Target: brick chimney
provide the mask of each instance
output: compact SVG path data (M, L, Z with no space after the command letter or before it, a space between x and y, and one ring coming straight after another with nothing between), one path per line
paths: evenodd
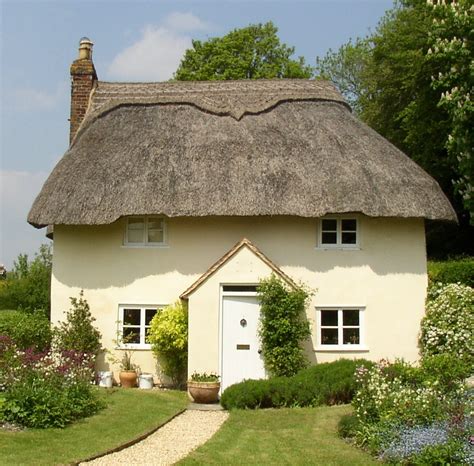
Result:
M92 50L93 44L86 36L80 39L79 48L79 57L72 64L70 69L71 79L71 100L70 123L70 143L71 143L80 125L83 120L88 107L91 92L97 79L97 74L92 59Z

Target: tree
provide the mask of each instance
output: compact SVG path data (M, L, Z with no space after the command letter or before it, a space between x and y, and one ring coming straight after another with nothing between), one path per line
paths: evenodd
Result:
M35 310L43 310L49 317L50 307L50 296L52 261L52 257L51 246L43 244L35 255L34 259L30 262L26 254L20 254L14 263L12 271L7 273L7 277L0 288L0 309L17 309L31 312Z
M433 9L428 6L425 0L400 0L393 9L388 11L371 36L348 43L335 52L331 51L324 57L317 60L316 76L330 78L352 103L360 118L406 153L436 179L456 209L461 227L436 225L428 230L428 253L434 257L442 257L450 254L473 253L472 244L469 238L473 233L469 225L469 206L462 197L469 188L453 187L453 180L466 179L468 171L448 149L453 129L453 119L445 105L439 105L440 93L434 84L440 71L440 66L428 52L433 45ZM464 125L464 134L470 130Z
M271 21L265 24L256 24L243 28L234 30L220 38L212 38L206 41L193 40L191 49L187 50L175 74L175 80L219 80L242 79L282 78L309 78L312 74L312 67L305 64L304 58L300 56L297 60L289 58L294 54L294 48L281 43L277 35L278 29Z
M453 0L449 3L427 0L427 7L432 19L432 32L429 37L431 45L427 53L428 62L433 64L438 73L431 76L433 90L441 91L438 106L447 112L450 126L446 147L451 158L457 166L457 177L454 181L455 189L462 197L465 208L470 212L471 221L474 225L474 156L473 152L474 142L474 104L473 100L474 78L474 47L473 43L474 35L474 8L471 0Z

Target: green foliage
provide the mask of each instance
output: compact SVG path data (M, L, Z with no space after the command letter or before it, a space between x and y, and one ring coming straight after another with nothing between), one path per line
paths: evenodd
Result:
M419 342L420 351L423 357L444 353L457 357L472 368L474 367L474 289L465 285L453 284L444 285L439 284L431 287L426 309L426 314L422 321Z
M295 60L290 58L294 53L294 48L281 43L277 35L278 28L270 22L264 24L256 24L243 28L234 30L220 38L211 38L206 41L192 40L193 48L187 50L175 74L175 80L219 80L242 79L282 78L309 78L312 74L312 68L304 63L304 58L300 57Z
M319 364L303 370L291 377L277 377L266 380L247 380L229 387L222 393L221 404L227 409L245 409L293 407L331 405L350 402L356 387L354 377L355 368L359 366L370 367L371 363L365 360L348 360L342 359L335 362Z
M28 261L28 256L24 254L20 254L14 264L12 271L7 273L7 278L2 283L0 287L0 309L18 309L31 312L35 310L43 310L47 316L50 312L50 297L52 258L51 246L43 244L32 261Z
M176 386L180 386L184 383L186 375L187 359L188 331L188 312L186 303L182 301L177 301L176 303L158 311L152 319L150 329L149 338L155 357L159 360L164 374L170 377Z
M214 373L199 373L195 372L191 375L190 380L196 382L219 382L219 380L220 376Z
M473 155L474 135L472 128L474 120L474 109L473 92L474 18L472 6L472 0L459 0L448 2L426 2L427 11L431 19L431 33L429 37L431 47L427 50L427 62L432 64L437 73L432 75L432 88L438 92L438 107L447 112L449 124L449 134L445 145L452 161L456 164L456 172L458 177L455 181L455 188L462 197L466 210L470 212L472 225L474 225L474 159Z
M18 347L12 339L6 336L0 336L0 388L3 392L3 399L0 416L5 420L27 427L39 428L56 427L63 427L73 421L93 414L102 407L102 403L98 400L96 392L90 383L93 372L93 361L90 356L72 351L65 351L57 350L46 353L38 353L31 349L23 351Z
M316 75L333 81L352 104L361 119L406 153L436 179L456 209L460 222L459 227L433 225L439 234L428 235L428 251L430 256L443 257L455 253L472 252L472 239L473 229L469 225L469 213L472 209L469 199L468 184L471 183L473 157L469 155L473 145L472 119L473 99L467 97L466 88L472 87L472 70L469 87L466 74L472 55L472 38L465 43L458 38L466 39L467 29L459 24L449 26L446 22L444 29L432 24L441 9L428 7L426 0L401 0L396 2L394 8L388 11L375 30L367 37L350 41L335 52L330 50L326 56L317 60ZM437 52L429 54L430 49L435 50L434 42L439 43L439 36L450 40L436 47ZM457 86L453 98L446 99L446 91L451 92ZM464 23L472 23L472 13L469 18L463 18ZM457 2L466 5L470 0ZM450 10L449 3L442 10ZM453 46L454 36L458 37ZM438 82L441 73L442 83Z
M338 424L338 434L343 438L351 438L355 436L359 423L357 417L353 414L349 414L342 416Z
M21 311L0 311L0 335L6 335L13 339L13 340L20 349L32 348L38 351L45 351L50 347L51 343L52 334L50 322L42 311L37 311L32 313L28 313Z
M260 324L259 333L265 366L271 376L292 376L307 365L308 363L300 344L310 336L310 330L309 323L306 319L305 312L309 297L308 292L301 288L290 289L273 274L270 278L262 280L257 289L260 306Z
M71 304L70 310L66 312L66 320L59 322L58 326L54 329L54 345L62 350L71 350L96 356L101 350L101 333L93 324L95 320L90 311L90 307L87 301L83 297L83 290L80 290L79 299L72 297L70 298Z
M442 283L446 284L451 283L458 283L472 287L474 287L474 258L469 257L444 261L428 261L428 273L430 285L437 283Z

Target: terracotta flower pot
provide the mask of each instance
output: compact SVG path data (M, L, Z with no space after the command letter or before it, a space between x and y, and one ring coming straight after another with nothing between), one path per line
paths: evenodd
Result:
M218 401L218 397L220 386L220 382L202 382L188 381L187 385L188 387L188 391L192 398L193 398L194 402L203 404L210 403L214 403Z
M123 388L132 388L136 386L137 382L137 376L136 372L132 370L128 370L126 371L122 370L119 374L120 383Z

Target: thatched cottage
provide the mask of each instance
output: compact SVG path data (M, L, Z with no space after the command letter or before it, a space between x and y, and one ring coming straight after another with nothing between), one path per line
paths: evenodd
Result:
M275 80L149 83L114 83L98 81L92 60L92 44L84 38L80 45L80 57L72 65L71 145L52 172L33 205L27 221L38 228L54 225L54 250L52 288L52 321L58 321L69 306L69 299L83 289L109 350L117 332L131 336L141 370L158 373L145 335L155 310L180 298L189 302L189 371L213 371L221 373L224 387L243 378L264 377L257 336L259 309L254 286L271 273L317 290L307 311L313 334L306 351L314 363L345 357L416 359L418 326L423 315L427 282L424 219L456 221L455 213L436 182L404 154L355 117L337 90L328 82L309 80Z

